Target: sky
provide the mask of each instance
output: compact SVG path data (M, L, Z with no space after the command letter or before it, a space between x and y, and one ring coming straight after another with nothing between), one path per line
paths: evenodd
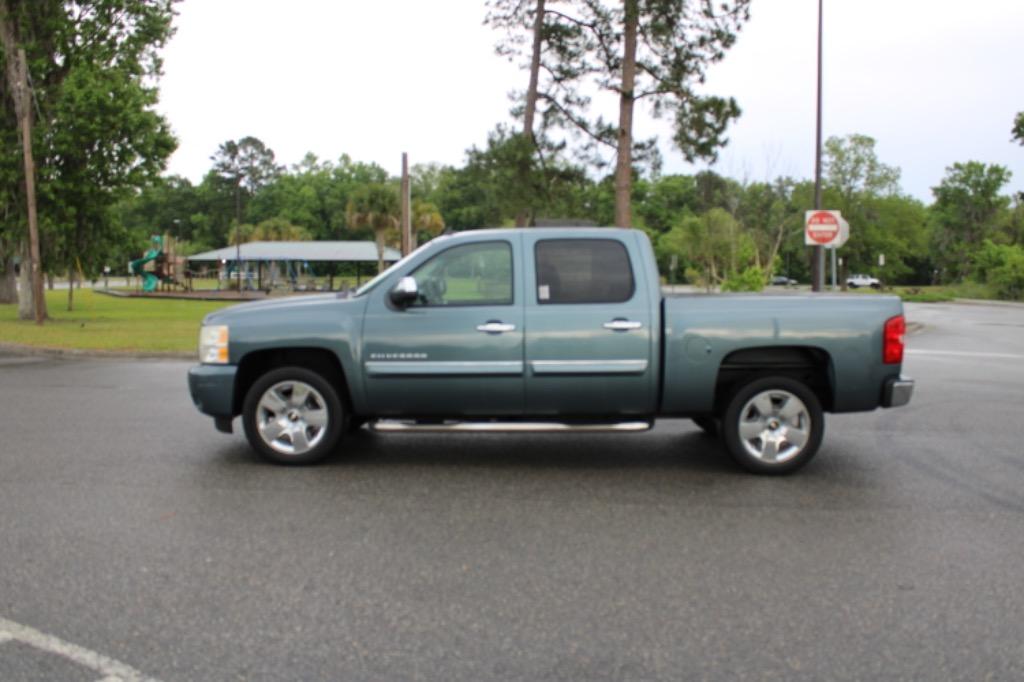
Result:
M356 161L375 162L397 176L404 150L412 163L463 164L467 147L482 145L497 122L510 122L508 92L525 89L527 73L493 52L498 33L482 23L487 9L480 0L289 0L185 0L177 6L176 33L165 49L160 109L180 141L167 170L199 182L221 142L250 135L262 139L285 165L295 164L309 152L333 161L346 153ZM971 160L1004 165L1014 173L1007 191L1024 192L1024 147L1009 141L1013 118L1024 106L1024 4L1021 0L950 1L944 0L824 0L823 137L855 133L873 136L880 161L900 168L902 191L927 203L951 164ZM729 142L711 169L740 181L763 181L782 175L811 179L814 169L817 3L812 0L753 0L751 16L723 61L711 67L703 92L735 97L744 113L728 132ZM669 121L652 119L643 107L637 112L636 135L662 138L663 173L693 173L709 164L688 165L670 143ZM614 99L596 102L595 112L614 113Z

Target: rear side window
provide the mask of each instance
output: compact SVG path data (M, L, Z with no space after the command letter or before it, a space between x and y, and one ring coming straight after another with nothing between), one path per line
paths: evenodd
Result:
M620 241L607 239L539 240L535 246L537 300L541 304L608 303L625 302L632 298L635 288L633 275L627 251Z

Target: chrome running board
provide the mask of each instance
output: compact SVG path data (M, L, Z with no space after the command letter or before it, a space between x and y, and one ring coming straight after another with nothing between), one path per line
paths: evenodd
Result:
M653 421L629 421L604 423L596 422L587 423L555 422L542 421L536 422L490 422L456 421L432 423L419 423L412 421L390 420L378 420L370 423L371 430L383 433L408 432L431 433L456 432L629 432L641 432L653 428Z

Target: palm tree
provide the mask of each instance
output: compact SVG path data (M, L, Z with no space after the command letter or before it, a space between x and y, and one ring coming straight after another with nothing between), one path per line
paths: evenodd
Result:
M415 249L417 245L417 236L421 233L426 233L431 239L445 230L445 224L440 212L433 203L417 199L412 202L412 238L411 249Z
M381 183L373 183L360 186L351 193L346 209L346 221L350 228L373 230L378 253L378 271L384 271L384 250L388 241L394 241L397 236L400 222L400 208L398 192L395 187Z

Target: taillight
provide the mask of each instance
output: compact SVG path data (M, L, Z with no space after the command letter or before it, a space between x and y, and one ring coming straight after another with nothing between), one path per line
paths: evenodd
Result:
M905 318L902 314L891 318L887 320L884 326L883 345L883 362L887 364L898 364L902 362L904 351L904 339L906 328Z

